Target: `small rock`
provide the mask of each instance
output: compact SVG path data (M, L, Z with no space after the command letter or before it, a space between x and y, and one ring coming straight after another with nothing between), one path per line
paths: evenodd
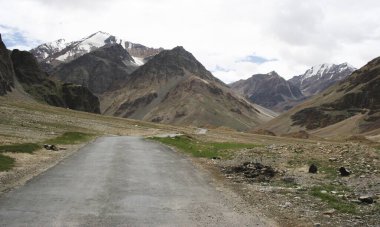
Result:
M214 156L216 157L212 157L211 159L216 160L220 160L222 158L218 157Z
M361 203L371 204L375 201L374 200L371 196L361 196L357 199L359 199L359 201L363 202Z
M314 227L321 227L321 224L319 223L314 223Z
M51 150L58 151L59 150L55 145L45 144L42 146L47 150Z
M344 167L340 167L339 170L339 171L342 177L343 176L348 176L352 173Z
M337 158L329 158L329 161L333 162L337 161Z
M326 190L322 190L320 191L322 194L326 194L328 192Z
M283 206L284 208L288 208L292 206L293 205L289 202L286 202Z
M318 169L318 168L315 164L311 164L309 168L309 173L313 173L313 174L317 173Z
M363 175L360 175L359 178L365 178L367 176Z
M327 215L331 215L335 213L337 211L334 209L330 209L332 210L328 210L323 213L323 214Z

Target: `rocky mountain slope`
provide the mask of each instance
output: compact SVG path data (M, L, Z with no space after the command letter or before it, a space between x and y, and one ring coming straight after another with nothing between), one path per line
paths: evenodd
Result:
M42 71L33 55L26 51L13 50L11 56L16 77L25 91L33 97L38 100L54 106L65 107L88 112L100 113L99 106L99 99L94 95L85 87L79 85L67 84L63 84L49 79L49 75Z
M108 44L89 53L83 55L65 64L59 65L51 74L56 78L62 81L78 84L88 87L93 93L98 94L114 90L123 86L132 72L138 68L134 60L128 52L119 44Z
M163 123L186 125L205 126L225 126L241 130L249 128L273 118L273 116L255 108L251 103L237 96L222 82L217 79L200 63L195 58L192 54L188 52L182 47L177 47L171 50L163 51L131 74L128 83L122 89L103 95L101 101L102 109L105 114Z
M93 34L78 41L68 42L63 39L58 40L50 43L43 44L29 51L37 58L37 59L44 68L46 70L50 70L54 67L62 63L66 63L71 61L81 56L97 49L106 45L115 44L120 44L124 49L128 51L133 58L134 63L137 65L141 65L145 63L145 58L148 58L157 54L164 49L160 48L157 49L153 48L149 48L140 44L131 43L131 42L123 40L107 33L99 31L99 32Z
M288 81L298 87L302 92L304 96L309 97L317 94L321 92L352 74L355 70L357 69L347 63L337 64L323 64L315 66L307 70L303 75L295 76Z
M368 132L380 129L380 58L376 58L360 69L356 71L344 80L326 90L320 94L308 100L304 103L296 107L263 126L270 130L277 132L286 132L303 129L316 132L320 134L332 133L347 134L356 134Z
M14 85L14 74L12 62L10 56L10 54L6 47L2 41L1 37L1 33L0 36L0 95L5 95L6 93L11 91L11 89Z
M86 88L82 86L71 84L63 84L49 79L49 75L41 69L35 57L30 52L15 50L11 51L7 50L0 37L0 95L4 95L8 93L18 92L16 90L21 89L20 94L25 95L24 99L28 100L31 98L50 105L62 107L89 112L100 113L99 106L99 99L95 96ZM21 84L20 88L13 85L17 84Z
M267 74L256 74L249 78L245 80L241 80L234 83L230 84L230 86L234 91L250 100L251 101L265 107L276 111L280 111L289 109L293 106L295 102L304 98L299 88L290 83L281 77L275 72L271 72Z

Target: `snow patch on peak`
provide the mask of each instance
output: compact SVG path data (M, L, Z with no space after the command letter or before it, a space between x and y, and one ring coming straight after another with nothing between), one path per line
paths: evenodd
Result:
M140 66L145 64L144 61L144 59L142 58L132 56L133 59L136 65Z
M326 64L322 64L314 66L310 69L305 72L303 80L304 79L316 76L320 76L325 72L332 68L333 64L329 64L325 63Z

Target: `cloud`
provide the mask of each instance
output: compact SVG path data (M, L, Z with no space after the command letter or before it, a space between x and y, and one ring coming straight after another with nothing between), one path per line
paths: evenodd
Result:
M18 45L31 47L41 41L46 42L64 38L68 40L78 40L100 30L110 33L130 41L154 47L163 47L168 49L181 45L191 52L209 69L222 80L229 81L245 78L257 73L266 73L274 70L284 77L288 78L303 73L313 65L324 63L335 63L348 62L356 67L360 67L373 58L380 55L380 2L376 0L318 0L268 0L264 1L240 0L233 1L225 0L183 0L179 1L169 0L112 0L108 1L96 0L20 0L14 1L0 0L0 23L20 33L8 33L8 43L13 41L12 34ZM256 54L252 54L253 49Z
M267 58L255 55L250 55L246 56L246 57L242 59L237 61L238 62L249 62L258 64L262 64L267 62L276 61L278 60L276 59L267 59Z
M8 49L12 49L29 50L30 48L35 46L41 43L42 42L31 38L28 38L26 34L16 28L14 28L3 25L0 24L0 32L2 35L2 39Z
M218 65L217 64L215 68L210 71L213 72L228 72L232 70L225 68L224 68Z

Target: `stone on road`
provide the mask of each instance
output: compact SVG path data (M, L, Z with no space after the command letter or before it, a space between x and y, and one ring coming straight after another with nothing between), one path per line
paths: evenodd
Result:
M165 147L165 146L136 137L103 137L86 146L51 169L29 181L26 185L0 196L0 226L258 226L266 225L264 219L249 213L241 213L234 211L234 207L222 192L216 190L207 174L195 168L188 158Z

